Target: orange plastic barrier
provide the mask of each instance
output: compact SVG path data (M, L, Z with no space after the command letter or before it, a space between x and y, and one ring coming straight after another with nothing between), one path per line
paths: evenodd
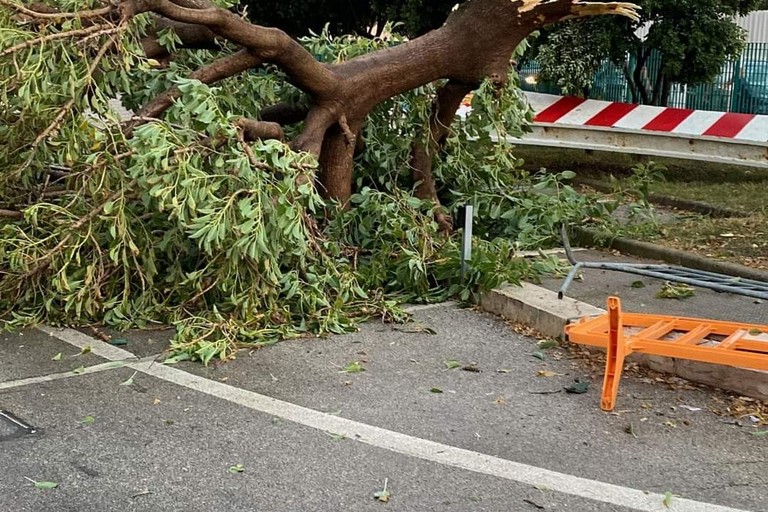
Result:
M768 326L679 317L626 313L622 313L620 298L610 297L608 301L608 313L602 316L583 319L566 327L566 336L570 342L607 348L606 369L600 407L607 412L614 409L625 358L634 352L768 371Z

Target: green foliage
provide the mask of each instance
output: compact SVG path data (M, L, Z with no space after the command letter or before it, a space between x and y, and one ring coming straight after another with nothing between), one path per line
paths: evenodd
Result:
M622 180L618 180L611 175L611 181L616 195L621 199L628 200L629 213L630 219L634 224L631 229L644 229L651 232L658 231L659 225L654 208L650 199L653 185L665 180L664 173L668 170L664 165L651 161L645 163L639 163L632 168L632 174Z
M634 23L627 19L611 17L600 17L578 22L560 24L544 30L529 57L540 59L543 77L560 86L567 93L578 93L591 85L592 78L603 60L610 59L623 72L629 83L635 101L650 104L666 104L671 84L676 83L693 86L713 80L727 60L739 55L745 45L744 31L735 24L732 17L759 8L759 0L639 0L641 21ZM652 51L657 51L662 56L658 73L642 69L648 64Z
M165 68L143 57L139 39L149 23L147 16L79 38L58 35L85 28L77 18L62 24L19 25L9 7L0 7L0 37L5 48L25 44L0 58L0 165L0 209L22 215L0 215L0 319L7 329L43 322L59 325L103 324L120 329L172 324L176 330L170 362L232 357L238 347L269 344L284 338L353 331L359 321L373 316L402 321L399 301L427 302L456 297L469 301L481 290L553 268L552 261L530 264L515 256L516 250L554 243L557 223L601 216L601 205L579 195L566 183L572 174L530 176L520 170L505 136L523 133L530 116L515 85L500 93L485 83L473 98L474 112L453 133L437 170L445 207L455 214L464 203L477 205L479 234L465 280L460 279L459 238L438 236L433 204L412 198L407 161L412 142L422 135L435 86L424 87L382 103L364 130L368 148L356 161L357 191L348 210L322 200L312 183L317 161L276 141L244 143L235 122L242 116L256 117L261 108L279 101L305 101L277 70L269 67L208 86L184 77L214 56L208 51L188 52ZM321 61L341 60L401 42L401 38L333 38L325 31L302 42ZM129 109L138 107L174 84L182 93L162 119L141 125L127 138L112 100L118 96ZM70 10L91 7L96 1L72 0L60 6ZM170 47L177 41L171 32L161 38Z
M441 26L453 6L462 2L455 0L350 0L343 2L330 0L247 0L243 2L251 19L260 24L277 26L295 35L305 35L310 31L318 32L327 25L334 34L342 34L355 33L361 35L369 34L376 26L380 34L386 21L403 23L397 29L414 37Z
M558 86L564 95L575 96L584 96L585 91L591 87L595 75L601 67L604 57L609 50L610 40L605 31L592 31L588 33L584 30L584 26L579 20L564 23L555 30L551 31L536 48L536 58L542 68L538 79Z

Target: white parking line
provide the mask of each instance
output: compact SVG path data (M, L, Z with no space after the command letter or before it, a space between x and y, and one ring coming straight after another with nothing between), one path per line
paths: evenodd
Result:
M149 361L126 364L133 369L162 380L227 401L269 415L326 432L341 435L378 448L429 461L540 488L544 487L556 492L644 512L747 512L742 510L676 497L668 508L665 504L665 496L557 472L447 445L411 436L313 410L191 374L174 368ZM103 357L108 353L119 354L112 349L124 351L70 329L46 329L48 333L76 346L86 342L94 353ZM126 359L121 354L118 359Z
M71 371L58 373L35 377L4 382L0 382L0 391L53 381L101 372L121 368L126 366L126 362L118 361L110 361L108 362L86 367L79 371ZM131 362L136 362L133 357Z

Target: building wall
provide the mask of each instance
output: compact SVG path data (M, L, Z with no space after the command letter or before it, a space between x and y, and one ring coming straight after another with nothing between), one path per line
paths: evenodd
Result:
M768 10L764 10L762 11L756 11L746 16L737 18L737 24L748 31L748 42L753 43L768 43Z

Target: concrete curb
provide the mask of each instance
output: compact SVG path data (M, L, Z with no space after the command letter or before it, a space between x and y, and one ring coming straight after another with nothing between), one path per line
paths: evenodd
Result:
M768 282L768 273L738 264L713 260L683 251L665 247L655 244L619 237L611 238L595 230L576 226L573 231L576 236L576 240L581 246L604 247L628 254L644 258L664 261L673 264L695 269L765 282Z
M562 300L558 300L557 293L529 283L524 283L519 287L510 286L493 290L483 295L480 303L481 309L512 321L524 323L550 337L564 339L564 327L573 319L585 316L594 316L604 314L605 310L567 297ZM720 365L709 364L693 361L640 354L633 354L629 359L658 372L671 374L690 381L715 387L734 392L740 395L768 401L768 372L764 372Z

